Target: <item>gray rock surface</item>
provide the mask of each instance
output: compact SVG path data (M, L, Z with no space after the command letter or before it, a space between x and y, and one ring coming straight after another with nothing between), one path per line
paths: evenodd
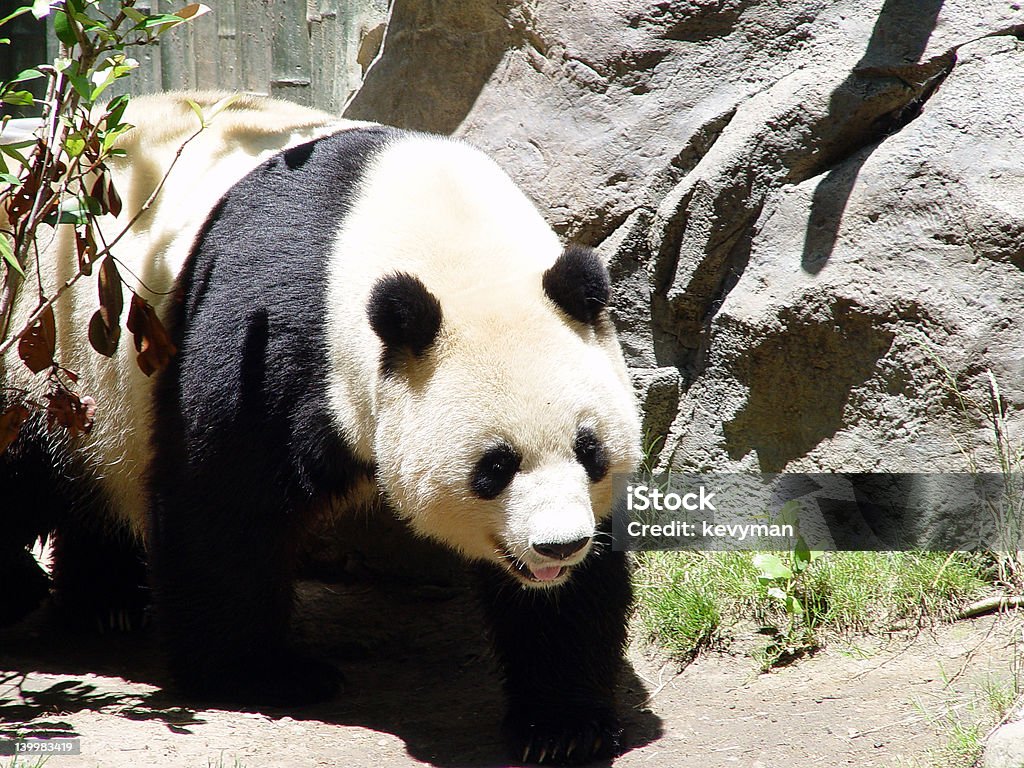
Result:
M653 462L689 469L791 471L947 470L994 466L989 370L1001 391L1001 408L1011 431L1024 427L1024 115L1024 14L1019 3L967 0L884 0L785 3L751 0L528 2L524 0L395 0L381 50L345 115L458 134L491 152L530 193L563 236L600 246L611 262L616 291L614 313L644 407Z

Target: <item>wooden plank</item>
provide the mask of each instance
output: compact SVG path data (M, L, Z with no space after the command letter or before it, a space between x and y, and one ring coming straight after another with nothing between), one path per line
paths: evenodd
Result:
M211 4L213 11L188 23L194 61L194 78L191 86L200 89L223 89L231 87L221 82L220 69L219 40L217 16L222 5L233 6L232 2Z
M318 107L327 111L336 113L341 109L335 96L334 79L338 47L337 31L339 27L337 17L337 0L319 0L317 18L310 23L310 76L312 83L312 102Z
M195 83L194 60L188 25L180 25L160 36L160 59L162 71L162 90L177 90L190 88ZM160 13L171 14L181 6L178 0L159 0L158 7Z
M237 33L237 10L238 0L221 0L216 5L214 12L217 26L218 83L214 84L203 84L203 87L216 87L234 91L240 88Z
M137 94L158 92L162 90L162 71L160 42L152 45L133 48L133 56L139 63L139 68L132 74L131 79L130 92ZM148 15L156 12L156 5L155 0L139 0L134 7L141 12Z
M270 94L271 69L271 47L274 22L270 10L273 0L239 0L237 15L237 36L240 85L243 90L255 93Z
M271 46L272 63L271 68L270 92L272 96L283 98L302 104L312 104L310 65L310 41L307 20L307 5L305 0L283 0L274 4L274 10Z

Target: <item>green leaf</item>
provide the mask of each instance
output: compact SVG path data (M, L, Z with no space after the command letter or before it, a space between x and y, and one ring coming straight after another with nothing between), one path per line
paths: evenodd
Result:
M186 102L199 119L200 125L202 128L206 128L206 121L201 107L194 101L187 98Z
M801 508L798 502L792 500L785 503L780 510L775 521L777 525L792 525L795 529L799 522L799 513Z
M241 94L236 92L223 97L204 112L205 116L204 127L216 117L221 112L229 107L240 98Z
M784 591L778 587L770 587L767 591L768 596L775 599L779 600L784 603L787 601L788 597Z
M4 183L12 187L21 186L22 183L20 179L16 176L7 172L0 172L0 182Z
M32 10L32 6L21 6L13 12L0 20L0 27L15 18L31 11Z
M797 597L793 595L789 595L785 602L787 612L791 614L791 615L800 616L804 614L804 609L801 603Z
M28 69L21 72L12 79L9 84L45 77L43 73L36 69Z
M26 90L8 91L0 94L0 102L4 103L11 106L31 106L34 102L34 98L31 92Z
M84 75L74 74L69 70L66 74L71 84L75 90L87 104L91 104L91 93L92 91L89 80Z
M119 79L127 75L138 66L138 61L118 56L118 59L108 59L112 64L104 70L93 72L92 81L95 86L90 97L92 101L96 101L105 90Z
M752 560L753 564L759 571L759 578L770 580L785 580L793 578L793 572L777 555L769 553L758 553L753 556Z
M125 109L129 101L129 94L122 94L109 102L107 106L106 125L108 129L114 129L118 127L121 122Z
M76 158L84 152L85 142L82 138L69 136L65 142L65 151L70 158Z
M49 0L34 0L31 11L36 20L45 18L50 13L50 5Z
M18 150L26 145L23 141L18 143L6 144L0 143L0 154L6 155L16 161L19 165L23 166L27 164L26 158ZM30 145L36 142L29 142Z
M796 544L793 551L794 570L799 573L806 569L809 565L821 555L821 552L810 550L803 536L798 536Z
M87 194L80 197L68 200L61 204L58 223L81 225L86 224L91 216L101 215L101 208L97 200Z
M130 6L125 5L120 9L126 17L137 24L143 23L147 17L142 13Z
M10 243L5 236L0 235L0 255L7 264L23 278L25 277L25 273L15 256L11 247Z
M119 137L134 127L132 124L122 123L113 129L102 133L102 147L104 152L108 152Z
M56 11L53 16L53 20L54 30L57 37L61 42L70 47L76 45L78 41L67 13L63 11Z
M161 27L165 27L169 29L182 23L186 20L174 14L155 14L146 18L142 25L143 29L151 29Z

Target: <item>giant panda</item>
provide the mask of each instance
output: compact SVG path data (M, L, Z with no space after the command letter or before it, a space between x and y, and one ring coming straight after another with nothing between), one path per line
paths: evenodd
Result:
M284 638L292 602L292 568L297 543L311 522L328 507L336 514L383 502L416 532L472 560L507 699L506 732L517 759L574 764L614 753L620 736L613 689L623 654L631 592L625 555L609 547L613 476L632 473L639 459L639 421L624 362L607 311L610 279L602 262L590 248L562 244L527 197L489 157L459 141L376 125L348 122L281 102L247 97L230 105L175 157L197 122L183 94L134 99L125 144L130 161L115 169L126 221L174 163L155 205L139 221L117 255L170 327L177 354L152 380L138 371L128 339L110 360L87 350L81 336L95 301L80 294L58 315L59 357L99 402L94 430L72 442L29 427L0 463L0 482L38 496L20 512L23 519L49 507L48 524L74 542L83 529L106 531L122 562L137 562L144 543L157 624L171 672L181 691L202 698L291 706L335 695L338 677L331 666L287 648ZM60 593L76 578L105 578L116 593L118 573L59 559ZM53 255L59 281L74 262L70 243L57 242ZM61 481L48 487L22 481L44 475ZM187 97L208 108L218 95ZM9 382L19 375L8 361L3 372Z

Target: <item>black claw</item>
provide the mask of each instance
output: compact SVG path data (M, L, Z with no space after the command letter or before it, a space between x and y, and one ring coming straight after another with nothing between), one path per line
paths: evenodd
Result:
M514 745L522 745L514 753L525 763L572 765L584 764L593 760L613 756L618 753L621 731L617 719L606 710L589 717L568 718L552 716L544 717L533 714L519 718L511 717L505 724Z
M566 752L566 758L567 760L571 759L574 752L577 746L577 739L573 738L569 743Z

